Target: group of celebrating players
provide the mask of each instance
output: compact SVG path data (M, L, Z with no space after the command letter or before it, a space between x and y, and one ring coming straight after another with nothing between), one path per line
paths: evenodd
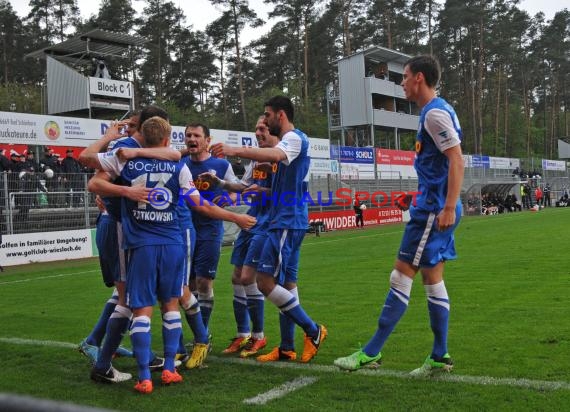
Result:
M308 226L307 202L281 203L278 194L287 193L301 200L308 190L309 156L309 138L293 125L294 108L290 98L277 95L264 103L264 112L255 126L259 148L239 148L220 143L211 145L208 126L198 123L189 124L185 130L185 149L178 151L169 147L171 129L166 112L157 106L146 107L127 121L112 123L102 138L84 150L79 159L84 165L98 170L89 183L89 190L100 196L100 214L97 226L97 243L104 283L115 288L92 332L80 343L80 350L93 360L91 379L101 382L122 382L132 378L131 374L119 372L111 364L113 356L131 354L119 344L128 330L138 369L136 391L147 394L153 392L152 369L162 369L161 382L166 385L181 382L183 378L176 368L183 363L188 370L201 366L211 348L209 322L214 304L213 286L220 254L223 230L222 220L234 222L243 229L234 244L231 262L235 267L232 276L234 313L238 332L223 353L247 357L255 355L260 362L297 360L294 342L296 324L304 330L304 348L299 360L306 363L315 357L328 333L324 325L315 322L301 306L297 287L300 247ZM411 372L416 377L451 371L453 364L447 350L447 335L450 304L443 280L444 262L455 258L454 231L461 217L460 191L463 178L460 125L453 108L435 94L440 75L439 63L433 56L417 56L405 63L402 85L406 97L422 109L416 144L416 167L420 192L410 210L410 216L390 279L390 288L379 319L376 333L363 349L333 362L341 369L352 371L380 361L382 347L407 308L414 276L421 273L426 293L434 344L432 351L421 367ZM281 338L279 345L266 354L258 354L267 344L264 332L264 299L278 307ZM162 315L163 359L151 351L151 320L153 307L159 301ZM236 196L264 196L264 202L253 202L247 214L237 214L222 208ZM236 156L252 160L243 178L238 181L224 156ZM182 339L181 306L194 337L189 355Z
M231 147L222 144L211 146L208 126L197 123L189 124L185 131L185 150L177 151L168 147L171 130L166 112L157 106L148 106L125 122L113 122L101 139L84 150L78 160L99 170L89 182L89 190L101 196L97 235L101 267L105 284L115 288L92 332L80 345L80 350L92 359L91 379L102 382L121 382L132 378L131 374L119 372L110 364L114 354L130 354L119 343L128 329L138 368L138 382L134 388L141 393L152 393L151 369L162 369L161 383L169 384L183 381L176 368L178 359L190 370L203 364L210 347L208 326L214 303L213 285L219 260L223 233L222 220L234 222L243 229L236 241L231 260L235 267L232 277L237 335L223 353L238 353L243 357L255 355L267 345L263 330L265 296L281 310L282 345L257 359L263 362L296 357L294 346L295 323L307 332L301 361L308 362L315 356L327 333L326 328L315 323L300 306L296 285L300 245L306 230L308 218L306 206L284 207L266 202L255 202L246 214L237 214L221 208L223 200L233 197L228 192L257 196L273 189L283 191L296 190L299 196L306 190L309 161L307 136L292 126L293 106L289 98L277 96L267 102L264 115L257 123L255 132L260 147L247 149L252 161L242 180L237 179L224 155L236 155ZM158 300L161 309L164 358L157 357L150 349L150 329L152 309ZM191 354L187 354L182 335L180 306L183 310L194 337Z

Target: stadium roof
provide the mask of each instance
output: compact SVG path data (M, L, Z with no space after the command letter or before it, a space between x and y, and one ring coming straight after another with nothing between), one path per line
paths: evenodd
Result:
M362 54L366 58L377 62L388 61L403 64L407 62L412 56L390 49L378 46L375 46L342 58L338 61L360 54Z
M83 34L80 34L59 44L52 45L30 53L25 56L27 58L44 58L49 55L60 61L66 61L75 64L85 62L90 62L91 57L105 57L110 56L123 58L131 46L143 46L147 41L141 37L137 37L125 34L112 32L99 29L95 29Z

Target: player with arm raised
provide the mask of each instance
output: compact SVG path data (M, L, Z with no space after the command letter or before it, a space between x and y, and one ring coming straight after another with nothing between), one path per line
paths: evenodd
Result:
M134 389L142 393L151 393L153 388L150 376L150 322L153 306L158 299L161 303L165 363L161 381L166 384L180 382L183 378L175 371L174 360L181 331L181 320L178 304L184 280L183 274L184 258L177 208L179 197L199 205L200 199L193 187L192 177L185 163L137 157L129 160L121 160L117 151L98 155L98 166L115 177L120 175L129 186L151 188L147 201L124 198L122 204L122 217L125 239L124 247L130 252L127 273L127 304L133 311L134 316L131 326L131 338L139 372L139 381ZM141 125L146 148L168 147L171 127L163 118L153 117ZM89 181L89 189L103 195L113 196L121 193L124 189L99 176ZM229 219L249 228L254 222L248 217L237 215L219 208L207 206L207 212L215 216Z
M294 325L298 325L305 331L304 348L300 361L308 362L316 355L327 334L326 328L312 320L300 305L297 289L297 277L301 243L308 227L308 204L303 201L308 191L308 177L310 158L308 154L309 140L307 135L293 126L294 108L290 99L284 96L275 96L266 102L264 111L265 121L271 134L280 137L281 141L274 148L237 148L222 144L217 144L212 147L212 154L236 156L262 162L275 162L278 166L272 182L272 200L269 212L268 235L257 268L257 284L263 295L280 309L281 344L268 354L257 357L258 361L266 362L284 359L293 360L297 357L294 348Z
M256 268L261 256L262 249L267 240L267 226L270 203L271 183L274 169L278 165L251 161L241 181L237 183L228 183L212 175L212 184L221 185L224 190L241 193L242 202L251 206L247 213L257 218L257 224L249 231L241 231L234 244L231 259L234 269L232 276L232 284L234 292L233 308L237 327L237 334L223 353L228 354L239 353L241 358L254 355L266 346L266 339L264 335L264 297L257 287L256 276ZM275 147L279 142L279 137L270 135L263 115L257 122L255 132L259 147ZM202 175L203 180L207 177Z

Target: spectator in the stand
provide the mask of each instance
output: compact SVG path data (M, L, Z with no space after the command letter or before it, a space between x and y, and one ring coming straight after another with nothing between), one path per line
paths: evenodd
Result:
M6 150L4 149L0 151L0 210L5 207L6 200L4 187L5 187L4 179L8 178L11 168L11 164L10 160L6 156Z
M62 173L64 173L64 181L66 190L70 192L70 198L69 205L70 207L79 206L82 200L81 192L82 192L84 188L82 183L83 179L83 174L82 176L83 169L82 165L73 157L73 150L69 148L66 152L66 156L62 162Z
M543 190L543 205L546 207L551 207L551 188L549 183L546 183Z
M235 175L238 179L242 178L245 172L245 168L242 162L241 158L238 157L232 164L232 168Z
M516 176L520 176L521 172L520 168L517 166L512 172L512 176L514 177Z
M16 217L17 221L23 226L28 224L29 211L33 204L34 195L33 193L37 191L37 181L33 168L26 168L25 161L18 175L18 193L15 197L15 204L19 211L18 215Z
M7 171L11 170L10 169L10 161L6 156L6 149L2 149L0 152L0 172Z
M52 148L46 148L45 153L45 155L41 162L41 164L42 170L48 167L54 171L55 172L58 167L57 163L58 163L57 157L54 152Z
M25 159L23 168L35 172L39 172L40 168L39 164L35 161L35 158L33 150L29 149L28 148L25 155Z
M540 186L537 186L535 190L535 197L536 203L538 206L542 206L543 194L542 190L541 190Z
M55 192L57 187L57 181L60 176L58 176L59 168L57 157L52 149L48 147L45 148L44 156L40 162L40 169L43 173L48 169L52 170L53 175L49 171L46 180L46 188L48 192ZM54 206L58 203L57 200L57 195L52 195L48 194L47 197L49 206ZM50 174L52 177L50 178Z

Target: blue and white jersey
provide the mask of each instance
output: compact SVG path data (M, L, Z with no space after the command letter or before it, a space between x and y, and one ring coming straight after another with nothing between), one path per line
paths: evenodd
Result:
M121 198L117 197L103 197L102 200L104 204L106 209L111 216L119 222L121 218ZM140 148L141 146L135 138L131 136L128 136L111 142L108 147L108 151L109 151L123 147L124 148ZM117 184L124 184L119 177L114 183Z
M434 98L421 110L419 128L415 144L416 154L414 165L418 175L418 189L420 193L417 198L417 207L433 212L441 210L445 203L447 192L447 183L449 167L449 162L444 152L448 149L461 144L462 133L458 118L453 108L443 98Z
M229 162L225 159L210 157L203 161L194 161L187 157L186 164L190 170L191 174L195 177L194 184L204 199L208 201L212 201L216 197L224 194L228 197L228 194L218 187L211 187L209 183L201 180L198 175L208 172L214 174L221 179L234 183L238 181ZM199 213L192 213L192 217L197 236L195 240L217 240L221 241L223 237L223 221L218 219L213 219Z
M123 197L121 213L124 237L123 248L128 249L149 245L183 244L177 212L180 191L187 192L194 188L192 176L186 165L182 162L163 161L155 159L136 158L123 163L116 157L116 151L98 154L102 169L110 173L112 177L121 177L130 186L142 186L154 189L149 196L150 203L136 202Z
M308 204L307 200L308 186L308 175L310 163L309 150L309 140L305 133L297 129L286 133L275 147L285 152L287 158L278 163L277 171L274 175L272 183L272 202L269 214L269 229L308 229Z
M179 202L178 209L178 215L180 226L183 229L192 228L193 226L192 216L192 212L188 204L184 201L185 202ZM181 160L182 163L187 164L188 156L184 156Z
M248 210L247 214L256 218L256 224L248 232L255 234L264 232L267 228L269 220L269 213L271 202L270 196L263 196L260 195L255 198L248 196L244 200L252 204ZM248 166L241 180L242 185L249 186L255 184L263 188L271 188L273 176L277 169L277 164L272 164L272 171L268 172L258 167L258 162L252 161Z

